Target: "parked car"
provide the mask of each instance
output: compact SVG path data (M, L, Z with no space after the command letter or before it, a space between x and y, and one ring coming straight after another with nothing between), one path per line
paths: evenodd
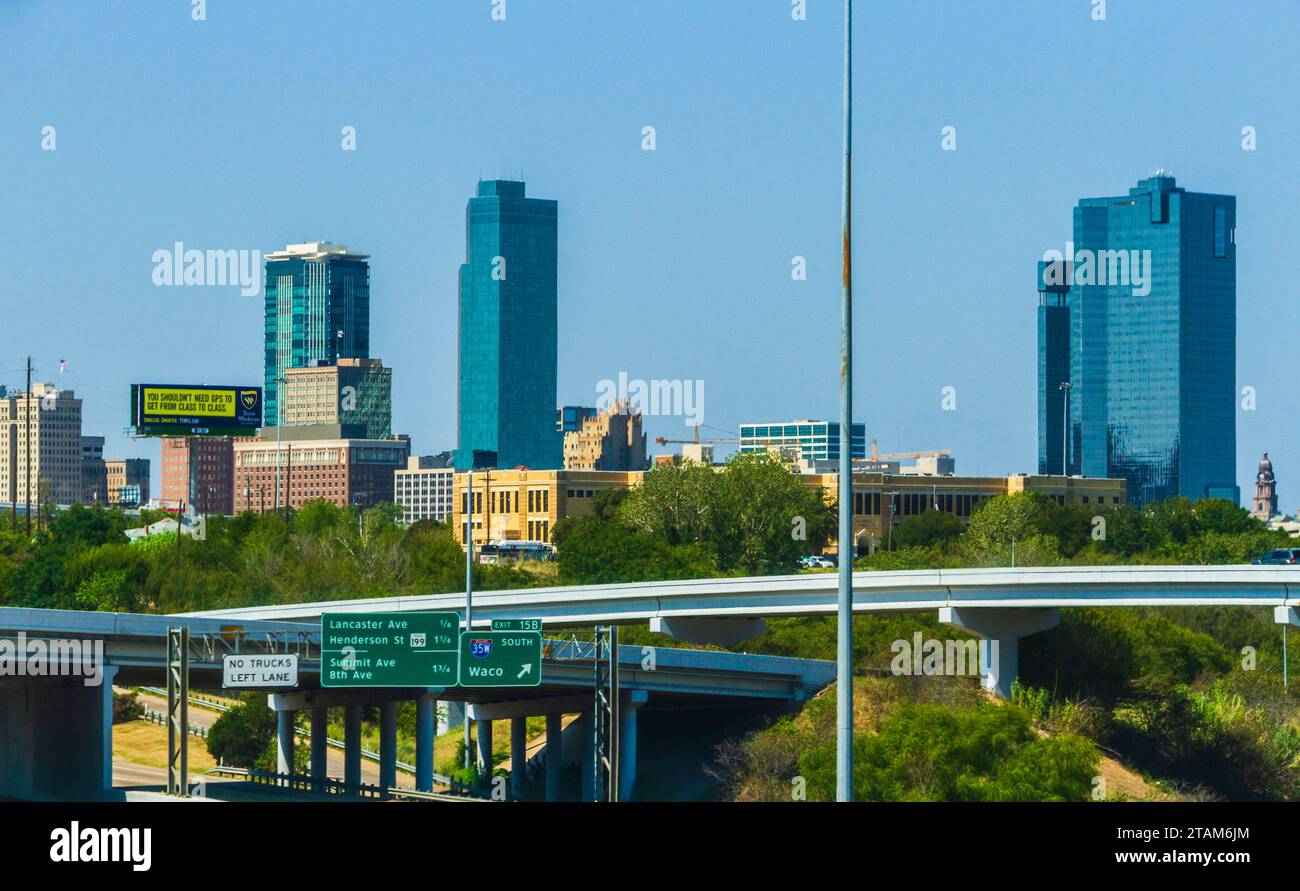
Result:
M1260 557L1251 562L1257 565L1295 565L1300 563L1300 548L1283 548L1270 550Z
M816 555L811 555L801 558L800 562L803 567L808 568L836 568L836 563L832 559L824 556Z

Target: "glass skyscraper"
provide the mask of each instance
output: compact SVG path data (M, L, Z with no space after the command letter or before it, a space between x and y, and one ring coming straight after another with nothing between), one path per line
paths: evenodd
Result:
M458 470L485 464L501 468L557 469L562 467L562 434L556 430L557 378L557 205L555 201L525 197L524 182L493 180L479 182L476 196L469 200L466 213L466 258L459 275L458 447L455 462Z
M332 243L290 244L283 250L267 254L265 265L265 322L264 427L277 426L281 410L279 381L286 369L336 364L339 358L369 359L369 257Z
M1039 470L1044 473L1066 473L1127 479L1129 501L1141 505L1180 495L1192 498L1217 497L1240 501L1235 479L1235 196L1186 192L1171 176L1159 173L1140 181L1126 196L1082 199L1073 212L1074 239L1065 252L1038 264L1038 360Z

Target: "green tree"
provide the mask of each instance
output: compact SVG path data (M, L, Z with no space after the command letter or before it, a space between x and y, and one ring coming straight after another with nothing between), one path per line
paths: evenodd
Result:
M631 529L616 521L585 517L570 524L557 554L561 577L572 584L591 584L709 577L715 574L715 558L709 547L702 543L671 545L652 534Z
M274 744L277 728L276 713L267 706L265 694L249 693L243 696L241 703L219 717L210 728L206 741L209 753L220 762L233 767L254 768L270 746Z
M961 520L951 513L937 510L926 510L920 514L905 518L893 532L893 544L896 549L919 548L928 548L954 541L960 537L964 529Z
M766 453L741 453L734 456L723 471L687 462L680 466L656 466L626 498L618 509L619 518L632 529L653 535L671 546L701 542L713 549L719 571L758 574L793 571L800 557L823 547L834 527L834 512L823 500L820 491L807 486L785 463Z
M1099 758L1095 747L1085 739L1068 735L1040 739L1021 708L984 703L968 708L912 703L902 705L883 721L879 734L859 736L854 744L854 796L859 801L1086 801L1089 797ZM807 778L810 797L829 801L835 789L834 745L817 746L800 757L800 772Z
M619 518L632 528L655 535L671 546L712 539L718 522L716 518L718 473L708 466L687 461L677 465L658 465L651 469L619 507Z

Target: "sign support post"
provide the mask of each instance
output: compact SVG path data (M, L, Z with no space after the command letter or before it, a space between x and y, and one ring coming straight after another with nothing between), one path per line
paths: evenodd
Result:
M167 644L168 746L168 793L180 797L188 796L188 705L189 673L189 626L169 627Z

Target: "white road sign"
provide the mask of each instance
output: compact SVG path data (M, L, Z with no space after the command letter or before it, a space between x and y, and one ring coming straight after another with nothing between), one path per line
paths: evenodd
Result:
M298 656L294 654L275 654L265 655L236 654L223 656L223 688L292 688L298 685Z

